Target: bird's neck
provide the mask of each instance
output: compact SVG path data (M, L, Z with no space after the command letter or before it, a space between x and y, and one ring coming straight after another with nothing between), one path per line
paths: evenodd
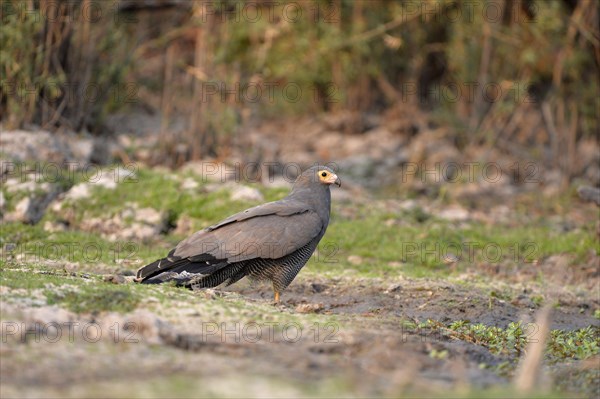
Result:
M331 197L329 187L323 186L318 190L309 187L295 186L289 195L289 198L297 199L311 206L323 220L329 220Z

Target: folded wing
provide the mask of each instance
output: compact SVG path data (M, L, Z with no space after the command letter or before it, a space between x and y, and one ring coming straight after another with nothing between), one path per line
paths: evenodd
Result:
M166 257L138 270L137 278L143 281L165 272L184 272L196 274L209 274L231 264L257 258L278 259L301 248L321 233L325 226L315 211L305 204L297 201L286 199L285 200L264 204L233 215L214 225L197 232L181 242Z

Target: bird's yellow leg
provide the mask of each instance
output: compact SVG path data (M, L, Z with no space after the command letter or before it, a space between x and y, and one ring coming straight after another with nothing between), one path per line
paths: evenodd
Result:
M275 303L279 303L280 301L280 292L274 289L274 301Z

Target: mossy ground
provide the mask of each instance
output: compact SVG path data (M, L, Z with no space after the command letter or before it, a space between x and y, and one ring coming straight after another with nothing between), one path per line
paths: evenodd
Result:
M594 395L600 375L584 362L597 362L599 341L598 275L593 273L600 251L596 219L588 216L598 212L585 204L573 217L567 197L553 204L526 195L512 208L510 218L491 223L475 220L449 221L419 207L401 210L394 201L368 198L333 204L332 222L318 250L284 296L285 306L271 306L269 286L240 284L224 291L193 292L170 285L144 286L128 283L115 285L102 279L104 274L130 274L140 266L162 256L186 235L176 230L145 240L121 240L78 228L85 219L117 216L128 203L165 212L173 226L185 216L195 231L257 202L231 201L227 190L216 189L193 175L140 169L134 181L120 182L114 190L95 186L91 198L65 203L61 210L48 210L41 222L33 226L12 222L2 222L0 273L3 306L11 310L51 305L68 310L84 321L114 313L126 315L137 309L147 309L185 333L199 334L208 322L247 326L251 323L275 323L275 332L282 333L291 322L308 332L314 325L323 328L316 343L304 338L296 345L285 339L250 349L211 349L207 355L169 347L139 345L124 352L157 358L155 368L149 359L150 382L129 383L113 372L94 382L94 369L76 374L69 388L50 379L25 390L34 396L45 392L63 395L160 396L166 392L175 396L188 396L193 392L208 396L225 396L232 392L215 383L233 378L224 365L202 375L200 382L211 378L214 384L200 383L191 375L199 369L180 362L159 375L158 370L172 359L227 358L237 367L274 362L261 373L259 367L235 375L236 382L252 381L253 395L310 396L396 395L402 393L446 396L503 397L511 390L509 382L529 343L524 314L532 318L543 304L553 304L556 311L545 360L567 378L554 385L554 391ZM399 378L408 358L435 374L460 364L492 382L479 386L461 375L432 379L431 387ZM26 355L36 348L19 344L5 348L4 374L15 378L2 385L3 393L17 394L27 379L16 374L16 367L36 367ZM72 356L82 356L92 362L98 355L115 360L121 355L107 344L88 345ZM257 186L267 201L282 198L288 191ZM48 233L43 225L65 221L65 209L69 210L67 230ZM182 179L195 179L200 185L194 190L181 190ZM438 339L429 343L414 338L433 333ZM410 337L408 346L398 341L399 329ZM20 197L5 193L9 210ZM3 314L3 322L20 319L19 313ZM321 338L333 334L340 342L328 345ZM354 378L366 372L366 382L358 387ZM297 359L295 364L282 359L283 354ZM123 376L136 374L124 365ZM75 358L67 355L54 366ZM71 185L85 180L78 174ZM301 382L302 378L314 380L309 386ZM416 374L415 379L424 381L426 374ZM377 349L387 345L390 355ZM448 201L431 200L442 207ZM322 369L330 361L335 369ZM562 393L542 394L554 398ZM444 378L451 381L444 391ZM271 353L276 347L282 354Z

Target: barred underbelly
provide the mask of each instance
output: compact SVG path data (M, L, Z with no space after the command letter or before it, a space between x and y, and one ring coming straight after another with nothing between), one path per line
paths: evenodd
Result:
M189 286L194 289L205 288L212 288L216 287L225 282L232 279L237 274L243 270L247 263L246 261L242 262L234 263L219 270L209 275L200 275L190 281Z
M252 279L259 280L272 280L276 290L281 291L285 289L293 280L302 268L310 258L316 247L319 240L315 239L303 247L290 254L278 259L270 259L258 258L248 262L246 269L246 275Z

